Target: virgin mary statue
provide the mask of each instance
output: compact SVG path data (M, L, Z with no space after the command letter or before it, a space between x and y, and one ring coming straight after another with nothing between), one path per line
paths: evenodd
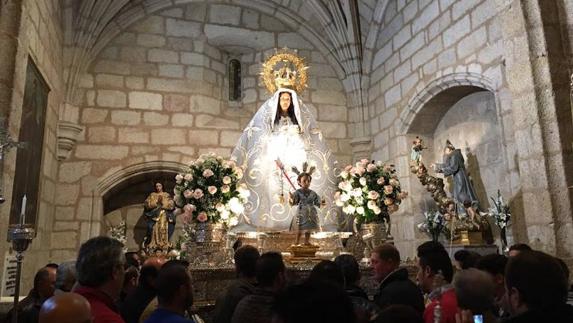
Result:
M339 212L332 199L336 188L336 182L334 172L334 159L312 114L296 93L303 90L306 84L306 68L301 58L294 54L283 51L271 56L263 65L262 78L269 91L274 95L262 104L243 132L232 154L232 159L245 169L244 181L251 193L245 209L245 215L235 231L273 231L288 230L292 219L296 212L296 206L292 207L287 203L288 193L298 189L297 176L292 170L293 166L300 169L304 162L316 167L310 186L327 204L319 212L319 226L322 231L337 231Z

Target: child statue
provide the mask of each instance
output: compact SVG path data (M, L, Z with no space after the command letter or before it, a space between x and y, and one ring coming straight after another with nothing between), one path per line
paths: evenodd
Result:
M298 175L297 180L300 188L294 192L289 192L289 203L292 205L298 205L297 213L293 218L290 228L291 230L297 230L297 235L295 245L300 245L300 237L304 231L304 246L310 246L310 236L312 231L316 231L319 227L317 211L316 207L320 207L324 205L324 201L321 201L317 193L309 188L312 180L312 174L316 168L313 166L308 169L308 163L303 163L303 170L301 173L296 167L292 167L292 170Z

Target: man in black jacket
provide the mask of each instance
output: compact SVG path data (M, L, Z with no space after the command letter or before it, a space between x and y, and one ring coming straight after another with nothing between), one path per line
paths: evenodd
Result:
M390 305L398 304L407 305L412 307L421 314L424 310L424 306L423 295L417 286L409 279L407 268L400 268L400 255L398 250L391 244L385 244L376 248L371 254L371 263L374 279L380 283L378 292L374 297L374 302L382 309Z
M546 322L558 323L573 322L573 306L566 303L567 297L568 281L565 271L556 258L539 251L524 251L509 259L505 273L506 297L512 317L504 322L513 323Z

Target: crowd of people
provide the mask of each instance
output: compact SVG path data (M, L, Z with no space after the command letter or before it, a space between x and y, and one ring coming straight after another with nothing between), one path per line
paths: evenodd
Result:
M284 260L280 253L268 252L262 254L254 247L246 245L237 249L234 255L236 278L219 297L209 318L213 323L242 323L369 322L392 323L396 322L455 323L496 322L573 322L573 306L567 304L569 285L569 268L559 259L521 244L511 247L508 257L497 254L481 255L465 250L456 251L453 264L446 249L439 243L429 241L417 247L417 270L415 284L407 267L401 267L400 253L393 245L387 244L377 247L371 254L370 262L372 277L377 285L376 293L370 296L360 287L361 273L359 264L352 255L340 255L332 261L325 260L315 265L308 277L301 281L289 281ZM48 264L35 275L33 288L27 297L8 313L7 322L17 313L18 322L63 323L165 323L200 323L204 320L190 310L193 304L193 286L188 262L151 257L143 261L137 253L124 253L122 244L111 238L95 237L82 244L76 260L59 264Z

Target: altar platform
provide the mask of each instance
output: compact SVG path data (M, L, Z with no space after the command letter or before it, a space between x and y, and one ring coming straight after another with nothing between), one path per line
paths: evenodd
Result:
M207 322L211 322L212 314L217 297L223 293L236 277L233 264L229 264L216 267L189 267L191 272L194 296L194 302L193 309L194 313L198 314ZM309 260L295 263L286 261L287 271L287 282L289 285L301 282L308 277L312 269L320 260ZM361 264L360 267L361 274L360 285L370 297L376 294L377 284L372 277L372 271L369 265ZM404 263L403 266L407 268L411 279L415 282L416 271L417 269L414 263Z

